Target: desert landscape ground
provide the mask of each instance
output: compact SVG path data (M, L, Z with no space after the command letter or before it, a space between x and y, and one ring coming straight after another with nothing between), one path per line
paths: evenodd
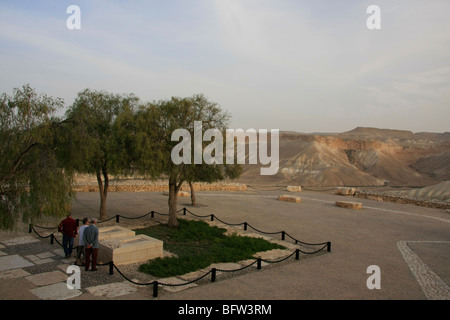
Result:
M331 251L320 255L245 274L223 278L214 283L189 286L184 290L172 291L163 289L157 299L164 300L328 300L433 300L450 299L449 258L450 242L449 183L448 178L449 134L415 134L410 132L362 128L340 134L315 134L283 133L280 140L280 171L278 175L264 179L259 176L259 170L246 165L241 179L213 184L195 183L198 206L193 207L188 196L178 197L179 210L185 207L200 215L212 214L229 223L248 222L261 230L276 232L283 230L302 241L313 243L331 241ZM151 211L167 212L167 184L164 180L152 181L137 177L112 177L108 199L108 216L138 217ZM103 290L81 290L80 294L67 299L153 299L151 289L132 285L116 274L113 279L108 274L108 266L102 266L96 276L99 285L105 279ZM10 270L0 272L0 298L5 299L40 299L34 292L45 287L41 284L30 283L30 273L36 266L26 267L15 277ZM100 201L94 176L78 175L76 188L78 192L72 204L72 215L78 219L97 215ZM374 265L381 269L381 289L369 289L366 282L369 276L367 268ZM8 244L15 234L8 233L1 236L3 258L19 251ZM338 207L339 201L360 203L358 208ZM46 274L55 268L61 273L61 265L54 262L47 263ZM46 240L38 239L47 250L55 250ZM295 196L299 201L279 201L287 195ZM18 283L24 290L12 290ZM187 184L183 190L190 192ZM164 216L158 220L164 223Z
M169 287L161 287L157 300L233 300L237 301L256 300L263 302L267 300L435 300L450 299L449 278L450 220L449 213L442 209L421 207L413 204L403 204L365 199L360 199L361 209L355 210L337 207L335 202L345 200L355 201L352 197L339 195L329 192L302 191L288 193L301 198L301 203L279 201L278 196L289 192L285 189L273 191L252 190L242 191L203 191L198 193L199 207L193 208L188 197L180 197L179 208L187 207L198 215L207 215L213 213L218 218L229 223L239 223L246 221L260 230L271 232L285 231L300 241L316 243L331 241L331 251L317 256L306 257L303 253L298 260L234 276L218 277L216 282L191 285L176 291ZM112 277L108 273L108 266L101 266L96 274L83 273L81 277L96 278L96 285L87 287L89 282L85 281L78 295L67 297L72 300L104 300L153 299L150 286L137 286L125 281L116 271ZM17 270L22 272L13 276L11 269L1 272L0 295L3 299L42 299L37 294L38 290L46 290L46 283L35 284L30 281L34 276L59 272L61 282L65 285L62 268L68 263L57 259L54 252L50 262L39 265L23 266ZM167 196L160 192L112 192L108 200L109 216L138 217L149 211L167 212ZM5 235L1 239L4 260L11 254L27 257L25 252L34 255L57 251L58 246L49 244L48 239L36 239L37 243L11 246ZM72 211L75 219L98 214L99 201L97 192L79 192L73 204ZM377 265L381 271L381 289L371 289L367 287L368 267ZM127 219L121 218L120 226L129 223ZM159 217L159 221L164 222L165 217ZM58 298L53 290L54 299Z

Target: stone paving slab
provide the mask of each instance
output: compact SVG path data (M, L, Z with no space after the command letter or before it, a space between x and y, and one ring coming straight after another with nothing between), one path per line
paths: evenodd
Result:
M201 277L204 276L207 271L201 270L196 270L198 271L194 271L181 275L179 275L178 278L179 278L186 281L192 281Z
M245 260L239 261L239 265L240 263L241 267L245 267L251 265L250 267L253 268L257 268L257 262L255 262L255 259L249 259ZM263 267L269 265L269 263L262 261L261 262L261 267Z
M42 252L44 253L36 254L36 255L38 258L43 259L50 258L55 256L56 255L50 252Z
M73 265L72 264L65 263L63 264L56 265L58 266L56 267L64 272L66 272L69 266Z
M68 278L68 274L64 273L60 271L50 271L52 272L38 273L40 274L31 275L25 278L37 286L44 286L64 281L65 282Z
M38 254L24 256L28 259L31 261L36 264L40 264L49 263L54 261L51 257L55 256L53 253L49 252L45 252Z
M215 264L211 264L208 268L203 269L204 271L208 271L214 268L222 270L234 270L239 269L243 266L241 264L237 263L213 263Z
M74 298L82 294L82 290L73 289L69 289L66 283L59 282L54 284L38 287L34 289L30 290L30 292L37 296L40 300L64 300Z
M61 248L59 248L54 250L51 252L61 257L65 257L65 254L63 249Z
M31 275L30 274L30 273L22 269L11 269L9 270L1 271L0 274L0 280L5 279L11 279L23 277Z
M109 298L117 297L126 295L137 292L137 287L126 281L125 282L113 283L85 288L88 292L96 296L108 297Z
M16 254L17 255L11 255L1 256L0 259L0 271L1 271L20 268L27 267L35 265L22 257Z

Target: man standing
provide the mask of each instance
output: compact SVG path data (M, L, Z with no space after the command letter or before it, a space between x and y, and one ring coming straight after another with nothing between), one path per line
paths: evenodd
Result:
M85 263L85 271L88 271L90 263L92 262L92 266L91 270L96 271L97 258L98 254L99 242L98 238L99 232L97 226L96 227L97 222L97 218L92 218L91 223L84 231L83 238L85 246L85 254L86 258Z
M88 227L89 226L89 222L88 218L83 218L82 223L83 221L83 225L78 229L79 241L77 250L77 257L76 264L78 265L82 265L82 267L85 263L85 259L86 253L85 255L84 235L84 229ZM82 254L83 255L83 259L81 259Z
M58 227L58 231L62 232L63 236L63 247L66 259L71 257L72 252L73 248L73 242L75 237L77 233L77 225L75 220L71 217L71 213L69 212L66 218L60 222L59 226Z

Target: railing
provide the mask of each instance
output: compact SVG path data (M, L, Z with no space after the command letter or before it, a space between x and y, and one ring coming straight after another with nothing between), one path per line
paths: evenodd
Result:
M226 225L233 226L243 226L244 230L248 230L250 228L259 233L263 234L272 235L281 234L281 240L286 241L287 237L294 241L295 244L300 244L304 246L320 247L316 250L310 252L297 249L287 256L278 260L270 260L259 258L257 258L252 262L247 265L237 269L228 270L215 268L212 268L207 272L196 279L178 284L173 284L156 281L158 280L144 283L134 281L130 279L111 261L107 263L97 265L102 266L109 265L109 275L114 274L114 269L126 280L136 285L143 286L153 286L153 297L157 297L159 286L175 287L176 286L183 286L200 281L210 275L211 282L216 282L217 272L229 273L241 271L250 267L256 264L256 269L259 270L262 268L262 262L273 264L285 261L295 255L295 260L300 260L300 253L307 254L315 254L325 249L326 248L329 253L331 250L331 243L330 241L319 243L309 243L296 239L284 231L272 232L265 232L254 227L247 222L237 223L234 224L225 222L213 214L207 215L198 215L185 208L178 210L178 213L183 211L183 215L190 214L197 218L208 218L212 221L216 220ZM53 233L47 236L43 236L38 233L35 228L47 229L49 230L58 228L56 227L46 227L34 226L30 223L29 228L29 233L34 232L38 237L43 239L50 238L50 243L54 244L55 240L62 248L62 244L57 239ZM102 223L115 219L116 223L120 223L120 218L129 219L140 219L150 215L153 220L155 214L162 215L169 215L160 212L153 211L138 217L129 217L118 215L97 222ZM77 219L77 225L79 225L79 219Z

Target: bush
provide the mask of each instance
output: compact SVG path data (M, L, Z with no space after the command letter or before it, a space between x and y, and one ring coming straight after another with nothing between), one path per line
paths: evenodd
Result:
M256 238L233 235L229 236L224 235L227 229L209 226L206 222L200 221L192 221L180 219L178 228L172 228L163 225L155 226L144 229L136 230L136 233L143 234L162 240L164 243L164 249L177 255L177 257L169 257L153 259L140 266L139 271L144 272L159 277L166 277L179 275L205 268L213 263L228 262L236 262L247 259L253 258L253 255L257 252L281 248L285 247L275 244L260 238Z

